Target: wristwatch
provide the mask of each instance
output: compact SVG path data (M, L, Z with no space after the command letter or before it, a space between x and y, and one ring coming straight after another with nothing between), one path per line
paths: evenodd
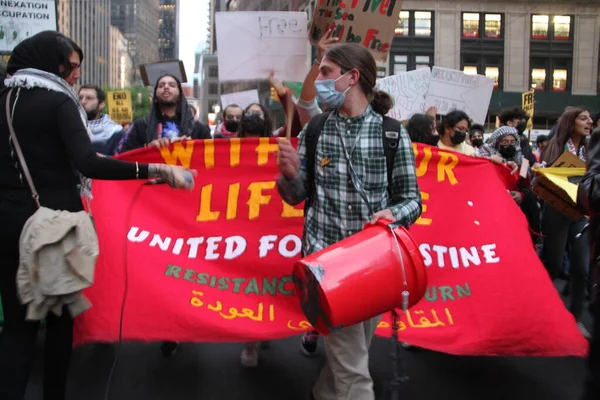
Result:
M314 64L318 65L322 64L321 63L316 57L313 61Z

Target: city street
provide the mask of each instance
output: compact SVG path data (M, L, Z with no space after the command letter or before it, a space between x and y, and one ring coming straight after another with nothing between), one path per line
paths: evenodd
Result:
M320 342L318 357L308 358L301 353L299 336L271 343L271 347L261 351L260 367L256 369L245 369L239 362L242 344L183 344L172 358L162 358L158 343L132 343L123 345L111 386L110 395L106 397L106 385L118 346L104 344L88 345L75 350L69 380L69 400L277 400L304 400L324 361L324 348ZM411 379L403 385L402 400L445 400L450 399L471 400L578 400L586 370L586 360L578 358L529 358L459 357L422 350L403 352L406 369ZM375 338L371 350L371 373L374 379L377 399L387 400L386 391L392 377L391 342L382 338ZM25 400L41 400L42 363L40 347L38 360ZM591 327L590 315L586 314L584 321L587 327Z

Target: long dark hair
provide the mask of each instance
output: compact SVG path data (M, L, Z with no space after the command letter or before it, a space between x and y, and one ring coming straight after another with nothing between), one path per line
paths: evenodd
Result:
M564 152L564 148L571 136L574 130L576 120L581 113L588 111L588 110L582 107L567 107L559 119L555 134L552 137L543 151L540 158L542 162L546 162L548 166L552 165L560 156ZM583 139L580 143L580 147L585 146L585 142Z
M369 50L361 45L354 43L344 43L333 46L327 50L323 57L340 66L342 74L347 72L353 69L357 69L360 73L359 80L359 84L362 90L369 100L374 111L382 115L386 115L393 106L393 100L388 93L375 89L377 69L375 60Z
M69 58L73 52L78 52L80 59L80 63L83 63L83 52L81 48L71 39L65 36L58 36L56 40L57 40L57 46L59 53L59 65L62 65L65 69L57 75L64 79L70 75L73 69Z
M468 115L464 112L459 110L455 110L450 112L446 115L442 117L442 121L440 125L438 125L438 132L442 137L445 133L446 128L452 128L456 126L460 121L465 120L468 122L469 129L471 126L471 122Z
M244 114L249 111L250 107L254 105L259 106L264 116L264 132L259 137L271 137L273 133L273 120L272 115L269 109L259 103L253 103L248 105L244 111ZM246 132L240 131L240 137L244 137Z

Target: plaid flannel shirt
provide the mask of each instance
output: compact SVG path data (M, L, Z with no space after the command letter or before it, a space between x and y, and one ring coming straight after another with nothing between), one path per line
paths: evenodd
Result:
M412 225L421 214L421 197L417 182L414 154L411 142L403 126L401 131L392 175L393 183L391 187L392 199L388 194L387 169L382 137L383 119L381 115L376 113L369 105L362 115L350 118L341 117L337 111L332 112L323 126L316 148L314 173L316 190L313 202L305 217L305 225L303 241L303 250L306 255L319 251L361 230L371 217L367 206L351 182L347 159L340 141L343 139L353 167L361 181L369 202L374 212L389 208L396 219L404 219ZM291 181L281 177L278 182L279 191L283 199L290 204L295 205L305 200L308 186L306 175L306 159L305 126L299 136L298 150L301 166L298 176Z

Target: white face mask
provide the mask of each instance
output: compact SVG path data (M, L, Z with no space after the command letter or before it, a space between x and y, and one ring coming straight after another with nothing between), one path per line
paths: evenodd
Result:
M335 83L350 72L350 70L333 81L333 79L319 80L315 81L315 86L317 94L320 100L330 109L334 109L338 108L343 105L347 91L352 87L348 87L344 92L339 92L335 87Z

